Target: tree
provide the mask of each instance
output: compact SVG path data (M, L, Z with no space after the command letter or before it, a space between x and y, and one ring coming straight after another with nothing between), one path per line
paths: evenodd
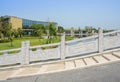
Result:
M2 32L0 30L0 39L2 36Z
M2 30L1 30L3 34L4 38L5 41L5 38L9 38L9 34L11 30L11 24L4 22L2 25Z
M5 37L9 38L7 39L10 40L11 44L11 48L13 46L12 41L13 43L13 36L12 38L13 34L12 27L11 23L3 23L3 35L4 33Z
M20 28L17 29L18 34L20 37L21 39L23 32L24 31Z
M47 43L51 43L51 41L52 37L57 35L57 30L54 24L50 22L46 28L47 28L48 41Z
M91 33L92 31L92 27L91 26L87 26L86 25L85 30L87 33Z
M33 29L32 35L34 36L38 36L39 42L40 40L41 39L43 34L45 33L45 29L44 25L40 24L33 24L31 27L31 29Z
M13 34L12 26L9 22L6 28L6 34L8 38L9 41L10 39L11 46L12 48L13 44L12 41L13 43L13 36L12 38Z
M56 36L57 32L55 25L53 23L49 23L48 27L49 31L50 37L52 36Z
M0 17L0 30L3 35L5 41L5 37L9 38L9 36L8 36L10 32L9 32L12 28L12 27L11 23L9 23L4 20L7 20L3 17Z
M2 25L4 21L4 17L0 17L0 28L2 28Z
M12 42L13 42L12 34L13 35L12 27L11 23L5 21L7 20L7 19L3 17L0 17L0 31L3 36L4 40L7 38L9 41L10 39L11 44L11 48L13 46Z
M63 33L64 32L64 28L62 26L58 26L58 28L57 32L59 33Z
M4 18L2 17L0 17L0 29L1 35L1 39L5 39L5 35L2 33L4 33L4 28L3 27L4 23L3 25L4 21ZM2 36L3 35L3 38Z
M18 38L18 31L15 29L13 29L13 34L15 38Z
M2 38L2 24L3 20L2 22L2 17L0 17L0 38Z
M41 29L38 29L36 32L38 36L40 42L40 38L41 38L43 33Z

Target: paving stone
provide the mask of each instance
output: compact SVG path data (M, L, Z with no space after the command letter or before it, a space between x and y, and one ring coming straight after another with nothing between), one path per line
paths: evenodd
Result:
M120 59L116 57L111 54L103 54L103 56L104 56L111 60L112 61L118 60Z
M85 61L87 65L93 65L97 63L93 60L94 59L90 57L88 58L84 58Z
M80 60L75 60L76 67L82 67L86 66L82 59L78 59Z
M99 56L94 56L94 58L100 63L104 63L109 61L104 58L105 57Z
M64 69L64 63L62 62L58 63L56 63L48 65L47 70L47 71L51 71L62 70Z
M17 71L15 70L1 70L0 73L0 80L5 80L6 79L14 73L14 71Z
M16 75L16 76L20 76L19 75L21 76L24 75L22 76L27 75L31 75L37 73L40 68L32 67L26 67L22 68L25 69Z
M75 66L74 61L66 61L65 64L65 69L70 69L75 68Z

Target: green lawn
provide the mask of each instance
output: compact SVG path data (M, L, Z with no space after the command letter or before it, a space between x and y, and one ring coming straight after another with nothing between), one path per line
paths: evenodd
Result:
M40 40L36 37L25 37L23 38L17 38L13 39L13 47L9 46L11 45L10 42L4 43L0 43L0 50L12 49L16 48L20 48L21 46L21 42L24 41L30 41L30 45L33 46L45 44L47 43L47 39L40 39ZM60 42L60 37L56 37L52 39L51 38L52 43ZM72 37L68 36L67 35L66 40L69 40L74 39Z

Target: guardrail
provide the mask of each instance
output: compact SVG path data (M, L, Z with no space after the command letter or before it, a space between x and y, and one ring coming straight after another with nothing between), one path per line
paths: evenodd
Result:
M33 62L43 61L57 59L64 59L69 57L78 56L82 55L96 52L100 52L100 53L106 50L113 49L111 48L116 48L120 47L120 30L111 32L109 33L104 33L103 35L103 30L101 29L99 29L99 31L98 35L95 35L83 38L77 39L70 41L65 42L65 33L63 33L61 37L61 41L60 43L48 44L44 45L36 46L31 47L29 41L26 41L22 42L22 44L21 48L6 50L4 50L0 51L0 58L0 66L7 65L16 64L25 65L29 64Z

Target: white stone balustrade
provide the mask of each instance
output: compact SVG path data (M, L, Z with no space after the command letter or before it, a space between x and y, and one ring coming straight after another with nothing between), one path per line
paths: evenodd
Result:
M31 47L29 41L26 41L22 42L21 47L21 48L6 50L4 50L0 51L1 54L2 52L2 55L0 55L0 66L5 65L18 64L18 63L22 65L26 65L31 63L32 62L45 60L62 59L66 59L64 58L69 57L81 55L96 52L100 52L100 53L104 51L104 50L108 50L113 48L117 48L120 47L120 30L107 33L103 33L102 29L99 29L99 31L98 35L95 35L87 37L74 40L65 42L65 33L63 33L61 37L61 41L60 43L48 44L37 46L35 46ZM15 52L13 51L18 51L20 52L10 54L10 52ZM47 47L47 49L43 49L43 47Z

